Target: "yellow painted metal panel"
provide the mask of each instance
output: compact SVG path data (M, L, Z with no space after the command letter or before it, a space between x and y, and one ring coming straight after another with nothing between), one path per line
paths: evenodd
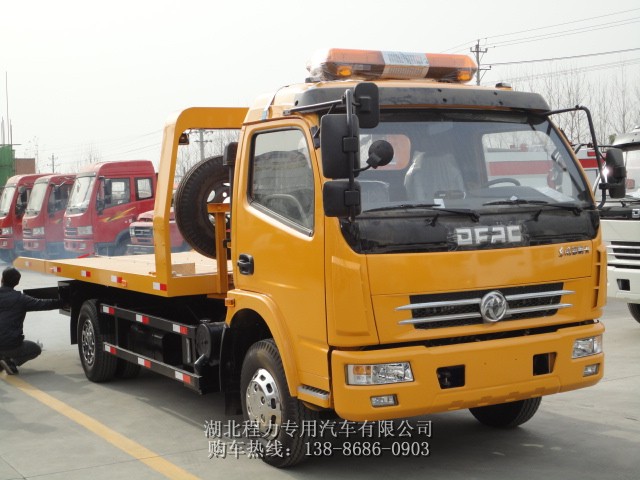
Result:
M513 401L586 387L597 383L603 376L604 353L578 359L571 359L572 346L575 339L599 335L604 332L604 325L598 324L563 329L558 332L540 335L428 348L423 346L401 347L367 351L342 351L336 350L332 352L332 392L336 411L343 418L355 421L392 419ZM410 362L414 377L412 382L383 385L357 386L346 384L346 365L351 364L372 364L393 362ZM437 375L437 368L461 365L465 366L465 385L447 389L440 386ZM533 355L557 352L556 360L551 374L533 375ZM371 407L370 397L379 395L397 395L398 406L379 408ZM583 377L584 366L600 364L598 375Z

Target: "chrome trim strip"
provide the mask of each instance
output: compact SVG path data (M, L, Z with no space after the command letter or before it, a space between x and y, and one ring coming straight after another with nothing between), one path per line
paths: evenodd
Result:
M531 307L525 307L512 309L508 309L506 314L508 315L524 313L540 311L551 310L556 310L560 309L569 308L573 306L573 304L568 304L564 303L566 304L561 304L543 305Z
M481 318L481 313L468 313L466 314L460 314L444 315L425 318L416 318L398 321L398 325L417 324L432 323L436 323L445 321L454 320L474 318Z
M566 290L559 290L555 291L535 292L534 293L520 294L506 295L505 297L507 301L514 301L518 300L538 298L551 297L561 295L565 295L574 294L576 291Z
M481 298L472 298L474 299L469 299L446 301L430 302L424 303L403 305L395 308L396 311L407 310L412 310L426 308L432 308L446 306L454 306L467 305L480 304Z

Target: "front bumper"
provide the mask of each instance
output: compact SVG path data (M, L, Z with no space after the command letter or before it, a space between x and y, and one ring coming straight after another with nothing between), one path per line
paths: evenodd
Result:
M0 249L3 249L12 250L15 248L14 239L11 237L0 237Z
M603 334L604 326L598 322L591 325L568 327L552 333L435 347L429 347L418 345L366 351L348 351L334 350L331 356L334 408L341 418L356 421L394 419L437 412L462 409L519 400L581 388L596 384L603 376L604 353L572 360L573 343L577 339ZM356 386L346 384L346 369L348 364L372 364L410 361L414 382L379 385ZM463 385L450 388L442 386L438 378L438 369L463 366ZM534 356L543 356L549 353L552 360L549 373L535 374ZM382 407L371 407L371 396L396 395L398 405ZM586 377L582 376L585 366L599 363L598 374Z
M607 296L618 299L630 303L640 303L640 270L611 266L607 269L608 278L607 287Z

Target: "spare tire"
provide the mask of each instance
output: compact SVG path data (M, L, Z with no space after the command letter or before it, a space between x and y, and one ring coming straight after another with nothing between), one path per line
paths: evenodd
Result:
M174 209L176 222L181 234L189 245L197 252L211 258L215 258L216 251L215 242L215 226L212 219L207 210L207 203L222 203L229 197L229 181L228 168L223 166L221 155L207 158L196 164L185 174L176 191L174 198Z

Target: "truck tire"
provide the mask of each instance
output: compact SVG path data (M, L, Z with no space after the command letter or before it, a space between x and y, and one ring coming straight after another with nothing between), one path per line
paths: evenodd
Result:
M262 451L262 460L269 465L280 468L293 466L305 460L305 445L308 441L307 437L301 434L302 422L318 420L318 413L308 408L296 398L290 396L281 358L275 343L272 339L260 341L252 345L245 356L241 373L240 393L245 420L256 423L260 432L259 438L249 440L259 440L264 447L268 444L273 445L280 441L283 455L271 455L266 451ZM289 435L281 426L285 424L296 426L298 430L294 435ZM268 426L276 424L276 429Z
M481 423L488 426L499 428L514 428L526 422L532 418L538 409L541 402L541 397L537 397L524 400L500 404L481 407L471 408L470 411L475 418Z
M636 321L640 323L640 304L628 303L627 305L630 312L633 317Z
M195 165L185 174L176 191L174 198L174 209L176 222L181 234L189 245L200 254L215 259L215 227L207 210L207 203L222 203L229 195L229 183L228 169L222 165L222 156L215 156L203 160Z
M99 314L96 300L88 300L83 303L79 313L77 330L78 346L80 360L83 368L88 379L94 382L104 382L112 379L116 373L117 363L117 357L110 355L104 351L104 342L113 340L113 335L105 333L107 329L106 322Z
M131 242L130 236L129 235L125 235L117 242L113 249L113 256L122 256L127 254L127 250L129 245Z

